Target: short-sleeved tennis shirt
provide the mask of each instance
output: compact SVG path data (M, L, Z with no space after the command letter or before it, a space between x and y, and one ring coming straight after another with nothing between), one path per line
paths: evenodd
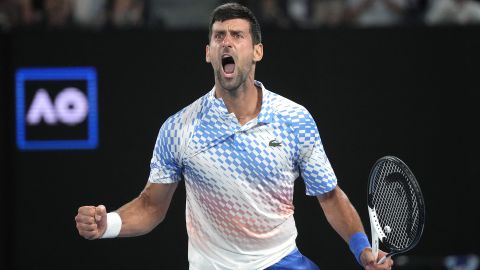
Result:
M307 195L319 195L330 191L337 185L337 179L324 151L316 124L309 112L303 107L279 95L269 91L259 82L254 82L262 91L262 105L258 117L241 126L233 113L229 113L222 99L215 98L214 89L168 119L160 129L151 162L150 183L173 183L184 179L186 188L186 220L189 239L189 261L191 270L218 269L263 269L275 263L295 249L297 232L293 216L294 211L293 200L294 181L301 175L305 183Z

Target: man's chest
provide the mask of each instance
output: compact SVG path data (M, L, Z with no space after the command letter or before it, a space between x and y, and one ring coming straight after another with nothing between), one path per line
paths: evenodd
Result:
M258 126L245 130L239 130L224 134L218 138L193 138L187 149L187 153L183 161L184 173L188 179L194 179L194 181L222 181L226 179L246 182L245 184L254 185L262 183L269 185L280 185L286 181L293 181L298 177L297 160L297 150L295 136L285 127L272 124Z

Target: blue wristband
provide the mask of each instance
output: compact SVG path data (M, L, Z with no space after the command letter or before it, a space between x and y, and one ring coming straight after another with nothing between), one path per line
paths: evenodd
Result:
M349 247L351 251L354 255L358 263L363 266L361 262L360 257L361 254L365 248L371 248L368 238L366 234L362 232L358 232L354 234L353 234L349 241Z

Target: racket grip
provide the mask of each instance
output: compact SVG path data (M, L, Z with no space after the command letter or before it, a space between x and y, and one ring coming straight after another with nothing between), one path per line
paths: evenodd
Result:
M377 264L383 264L386 260L389 256L390 258L390 255L386 254L388 255L383 256L378 262Z

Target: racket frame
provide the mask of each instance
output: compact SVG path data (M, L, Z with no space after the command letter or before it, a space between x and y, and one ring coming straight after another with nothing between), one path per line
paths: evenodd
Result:
M400 159L394 156L386 156L377 160L373 166L369 176L368 191L368 208L371 228L372 248L372 252L375 258L377 258L379 249L379 243L384 241L386 235L380 223L373 203L374 179L372 179L380 168L378 165L387 161L395 163L407 176L417 198L418 198L417 202L419 210L419 218L423 218L423 222L420 222L418 230L419 230L411 244L406 249L391 251L377 262L380 264L383 263L386 258L402 253L404 253L410 250L417 245L423 233L425 221L425 206L422 192L416 178L408 166Z

